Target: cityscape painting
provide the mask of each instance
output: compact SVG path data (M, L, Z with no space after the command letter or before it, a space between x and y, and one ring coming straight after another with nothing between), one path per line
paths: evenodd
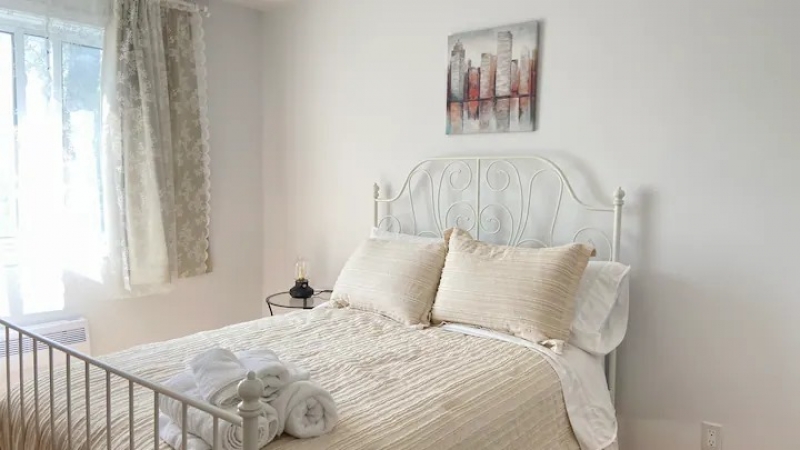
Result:
M539 21L532 21L518 24L451 35L448 40L449 58L447 97L447 134L459 134L534 131L536 122L536 104Z

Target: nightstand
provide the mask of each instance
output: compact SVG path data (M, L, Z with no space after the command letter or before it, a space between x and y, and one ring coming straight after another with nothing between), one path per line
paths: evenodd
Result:
M291 309L312 309L322 304L330 299L331 290L321 290L316 292L315 292L313 296L307 299L297 299L290 296L288 291L272 294L266 297L265 301L267 304L270 312L270 316L274 316L272 306Z

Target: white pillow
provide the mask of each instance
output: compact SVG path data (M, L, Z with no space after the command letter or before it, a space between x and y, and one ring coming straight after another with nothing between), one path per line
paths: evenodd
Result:
M373 227L370 234L370 239L376 239L394 241L399 241L413 243L420 243L424 244L435 243L443 243L444 239L439 237L421 236L400 233L383 230L379 228Z
M621 342L626 334L629 309L628 274L631 267L617 262L590 261L581 279L576 296L575 315L571 326L570 343L590 353L601 355L606 355L615 349Z

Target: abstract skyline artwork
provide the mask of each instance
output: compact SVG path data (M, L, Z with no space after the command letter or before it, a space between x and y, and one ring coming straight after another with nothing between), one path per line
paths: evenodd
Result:
M482 133L534 131L536 122L537 81L539 21L532 21L523 23L451 35L448 40L447 135Z

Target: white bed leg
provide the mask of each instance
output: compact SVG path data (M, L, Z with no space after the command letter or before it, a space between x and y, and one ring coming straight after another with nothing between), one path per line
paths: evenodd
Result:
M262 405L260 400L263 393L264 387L262 381L257 378L255 372L249 371L246 379L240 382L238 386L238 393L242 401L238 407L238 412L243 420L243 450L258 450L258 419L262 412Z

